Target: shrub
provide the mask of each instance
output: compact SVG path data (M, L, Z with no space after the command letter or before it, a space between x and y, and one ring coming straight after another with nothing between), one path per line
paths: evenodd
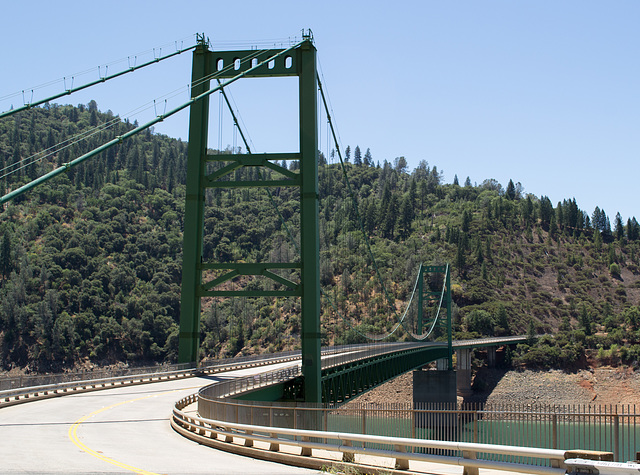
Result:
M615 278L619 278L620 276L620 266L616 263L612 263L609 267L610 274Z

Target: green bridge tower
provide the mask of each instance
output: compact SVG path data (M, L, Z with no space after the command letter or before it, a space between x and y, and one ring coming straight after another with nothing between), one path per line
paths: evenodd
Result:
M301 298L302 317L301 325L302 364L304 380L304 398L306 402L321 402L320 317L318 192L318 150L316 50L309 30L300 43L285 49L212 52L204 36L200 37L193 55L191 96L196 97L210 90L210 81L214 79L228 79L227 84L241 78L254 78L298 76L300 148L298 152L286 153L214 155L208 153L207 141L208 133L209 95L193 104L190 113L183 251L183 268L179 344L179 363L199 362L199 332L202 297L277 296ZM205 192L209 188L279 187L300 187L300 262L276 263L233 263L203 262L203 245ZM241 275L260 276L278 282L280 290L221 290L219 286ZM280 178L259 180L236 180L233 172L242 167L265 167L275 172ZM298 269L300 282L294 282L278 274L279 269ZM299 160L299 170L294 171L278 165L278 160ZM207 165L213 162L224 162L215 171L209 172ZM219 275L206 283L204 277L207 271L215 272Z

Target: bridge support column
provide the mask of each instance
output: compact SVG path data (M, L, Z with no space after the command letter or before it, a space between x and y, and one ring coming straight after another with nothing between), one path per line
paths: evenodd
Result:
M491 346L487 348L487 366L492 368L496 366L496 357L497 347L495 346Z
M434 409L434 402L439 408L454 409L457 402L456 387L456 373L453 371L422 371L418 370L413 372L413 398L414 408L418 410L423 409ZM439 434L451 433L454 429L456 425L456 417L454 413L448 412L439 414L429 413L414 413L414 420L413 422L415 427L436 429ZM448 359L444 359L445 365L448 366Z
M436 367L437 371L445 371L449 370L449 359L447 358L444 358L436 360Z
M472 395L471 384L471 349L461 348L456 350L456 361L457 359L456 367L457 381L457 394L462 397L468 397Z

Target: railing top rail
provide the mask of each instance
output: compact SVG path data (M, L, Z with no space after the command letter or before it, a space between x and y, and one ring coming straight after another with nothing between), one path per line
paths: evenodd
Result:
M73 388L71 387L116 383L122 381L169 377L171 376L205 374L209 372L224 370L226 368L232 369L241 366L254 362L259 362L278 361L288 358L297 358L296 352L291 352L291 356L281 355L275 357L272 355L265 355L261 358L238 360L219 360L221 363L199 368L190 368L185 370L165 371L149 373L133 374L129 374L121 376L83 380L79 380L63 381L55 383L36 386L27 386L0 391L0 397L4 398L24 395L39 392L56 389Z
M270 427L213 420L201 418L190 415L187 417L215 427L221 426L243 431L262 432L282 435L333 439L345 441L395 445L403 445L409 447L481 452L485 453L500 454L561 460L565 459L565 450L485 444L406 438L339 432L281 428L282 427ZM186 414L175 407L174 414L181 418L187 418Z

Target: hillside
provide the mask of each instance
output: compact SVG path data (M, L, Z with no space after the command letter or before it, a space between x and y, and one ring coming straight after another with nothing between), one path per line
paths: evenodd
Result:
M356 146L347 169L358 200L358 214L351 204L340 168L321 157L320 177L321 280L325 294L333 299L334 307L326 305L322 315L324 344L359 342L362 333L383 333L392 329L396 321L371 264L356 218L359 214L383 279L397 309L402 309L410 295L419 263L452 265L455 330L458 337L520 333L556 333L509 356L509 364L571 368L585 365L588 357L613 364L637 364L640 359L640 226L634 217L624 223L618 214L612 224L603 210L583 211L572 198L554 205L544 196L525 194L520 183L503 186L490 178L476 186L443 183L438 169L423 160L415 170L408 170L404 157L376 161L369 150L364 154ZM0 217L0 349L3 370L58 371L82 364L144 363L176 360L179 311L186 143L148 131L125 142L6 205ZM4 176L12 164L69 139L69 146L0 179L2 193L131 129L132 125L99 110L93 101L86 106L45 106L0 120L0 166ZM288 261L298 252L269 197L261 190L247 189L234 193L220 188L208 192L205 220L204 261ZM258 298L254 299L203 299L202 358L292 349L299 345L299 302L295 299ZM298 217L298 195L282 187L272 197L284 219L295 229ZM241 278L228 285L268 289L270 284ZM237 178L257 178L253 169L235 171ZM402 328L391 339L408 339ZM86 140L70 139L93 130Z

